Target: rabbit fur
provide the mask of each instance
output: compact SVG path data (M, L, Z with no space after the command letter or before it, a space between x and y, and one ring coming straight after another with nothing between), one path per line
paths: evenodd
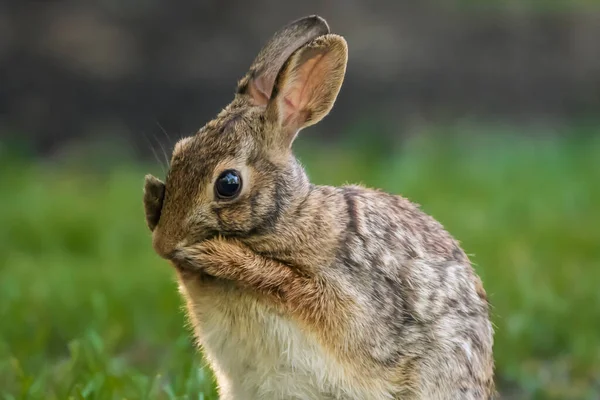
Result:
M322 17L310 16L295 21L280 29L259 53L246 76L240 80L233 101L197 133L176 143L165 183L149 174L146 178L144 196L145 213L155 251L174 266L193 332L216 378L221 400L319 399L489 399L494 397L493 329L489 318L488 301L482 283L458 242L439 223L403 197L355 185L336 187L312 185L290 148L299 131L321 120L332 108L344 78L348 54L346 40L332 33ZM243 182L238 196L224 200L215 195L215 180L225 170L236 170Z

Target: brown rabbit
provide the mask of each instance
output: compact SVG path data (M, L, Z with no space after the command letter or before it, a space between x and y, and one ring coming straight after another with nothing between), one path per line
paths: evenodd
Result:
M150 175L146 177L144 201L147 223L153 233L153 249L176 267L181 290L196 337L216 375L221 399L278 399L490 399L494 395L492 346L493 334L485 291L461 247L441 225L405 198L357 186L333 187L312 185L290 148L298 132L329 114L342 84L348 59L345 39L330 32L326 22L316 15L295 21L275 34L259 54L245 77L240 81L233 101L194 136L182 139L176 144L165 184Z

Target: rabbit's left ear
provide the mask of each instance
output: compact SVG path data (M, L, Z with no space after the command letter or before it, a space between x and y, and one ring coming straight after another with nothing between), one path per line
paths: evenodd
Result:
M283 66L276 79L272 95L267 106L266 114L268 119L278 127L277 131L282 135L283 145L290 146L299 131L318 122L327 115L332 108L339 92L345 75L348 55L347 44L343 37L333 34L328 34L316 38L297 50L291 55Z

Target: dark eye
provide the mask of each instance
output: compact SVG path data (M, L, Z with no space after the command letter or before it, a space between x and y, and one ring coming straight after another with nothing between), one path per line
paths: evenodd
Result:
M232 170L226 170L220 174L215 183L215 188L217 196L224 199L230 199L236 196L240 192L242 185L242 181L239 172Z

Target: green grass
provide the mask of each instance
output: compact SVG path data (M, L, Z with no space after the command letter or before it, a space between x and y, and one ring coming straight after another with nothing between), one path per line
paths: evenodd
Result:
M6 150L0 156L0 399L216 399L212 378L192 343L171 269L153 253L141 206L143 174L151 169L132 163L118 163L99 173L78 165L49 165L24 159L9 159ZM298 152L314 182L334 184L357 182L404 194L442 222L461 242L475 263L493 304L498 381L504 392L516 390L519 398L591 399L600 396L600 161L600 139L528 139L500 134L482 137L433 135L395 145L348 141L345 146L317 145L308 138L299 139Z

